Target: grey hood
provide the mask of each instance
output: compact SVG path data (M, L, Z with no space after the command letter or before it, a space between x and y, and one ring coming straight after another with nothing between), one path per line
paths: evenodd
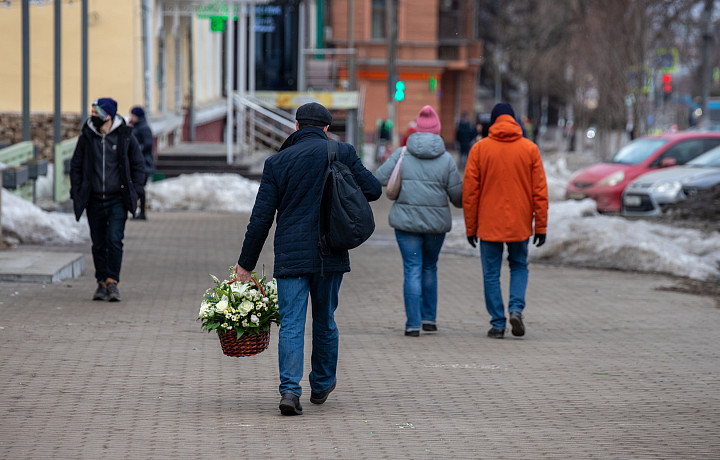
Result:
M436 234L449 232L453 223L448 201L457 207L462 207L462 179L452 156L445 149L444 142L440 136L430 133L414 133L408 138L406 155L404 157L401 170L402 184L399 196L393 204L389 216L390 227L407 232ZM401 155L402 149L398 149L376 170L376 176L382 185L386 185Z
M430 133L419 132L409 135L407 142L407 152L418 158L425 159L432 159L441 156L445 151L445 145L443 139L438 135Z

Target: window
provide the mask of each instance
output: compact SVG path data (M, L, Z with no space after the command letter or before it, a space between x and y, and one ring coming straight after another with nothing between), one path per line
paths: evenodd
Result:
M441 0L439 3L439 22L438 26L439 30L439 38L442 40L458 40L465 39L464 21L465 19L464 12L461 7L461 2L458 0Z
M371 38L376 39L382 39L386 38L386 14L385 0L372 0L372 6Z
M653 162L652 167L657 167L661 165L663 160L667 158L671 158L675 160L677 165L682 165L700 155L703 151L703 139L694 139L678 143L671 147Z

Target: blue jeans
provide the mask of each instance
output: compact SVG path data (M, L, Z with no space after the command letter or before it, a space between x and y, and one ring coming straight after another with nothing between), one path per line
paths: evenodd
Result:
M334 318L334 313L338 305L338 295L343 276L342 272L326 273L322 276L318 273L303 276L277 279L280 322L278 353L280 380L279 393L283 394L289 392L301 397L302 391L300 383L303 373L305 323L307 313L308 295L310 296L312 307L312 339L311 372L308 377L312 391L320 392L329 388L335 380L338 356L339 333Z
M483 273L485 304L491 319L490 323L494 328L505 329L506 320L500 282L500 277L504 244L508 249L508 259L510 270L510 283L508 312L522 312L525 306L525 296L528 279L527 261L529 240L518 242L492 242L480 240L480 249Z
M420 330L422 324L435 324L437 309L437 262L445 237L445 233L436 234L407 232L395 229L395 234L403 260L404 276L403 292L407 320L405 326L406 331Z
M97 281L104 281L109 277L119 282L123 253L123 242L127 213L122 201L122 196L103 201L91 199L87 207L87 215L92 243L92 252L95 269L95 276Z

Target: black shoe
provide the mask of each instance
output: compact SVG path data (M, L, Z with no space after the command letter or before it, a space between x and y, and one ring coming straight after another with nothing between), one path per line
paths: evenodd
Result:
M120 293L117 286L117 282L109 278L107 282L106 281L108 295L107 296L107 300L111 302L116 302L121 301Z
M282 394L281 400L279 404L279 408L282 415L290 416L293 415L302 415L303 411L298 396L289 392Z
M143 213L133 218L133 220L146 220L146 215Z
M108 299L108 290L104 282L98 282L98 286L92 298L92 300L97 301L104 301Z
M324 403L327 399L330 393L335 389L336 385L336 379L327 390L323 390L325 391L317 392L311 391L310 402L314 404L318 404L319 405Z
M437 331L437 327L436 324L423 324L422 326L422 330L424 331L431 332L435 332Z
M512 334L515 336L523 336L525 333L524 323L523 322L521 313L516 311L512 311L509 316L509 321L512 327Z
M488 337L499 339L503 339L504 337L505 329L501 329L493 327L487 333Z
M420 333L420 331L418 330L406 330L404 335L407 336L415 337L419 337Z

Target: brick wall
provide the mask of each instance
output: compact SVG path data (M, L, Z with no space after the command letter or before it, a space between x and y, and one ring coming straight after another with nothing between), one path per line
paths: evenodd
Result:
M53 160L53 122L54 118L53 114L39 113L34 113L30 115L31 131L31 140L38 150L38 157ZM0 113L0 145L5 144L14 144L22 141L22 115L17 113ZM61 119L61 139L65 140L79 135L81 127L80 115L72 114L62 114Z

